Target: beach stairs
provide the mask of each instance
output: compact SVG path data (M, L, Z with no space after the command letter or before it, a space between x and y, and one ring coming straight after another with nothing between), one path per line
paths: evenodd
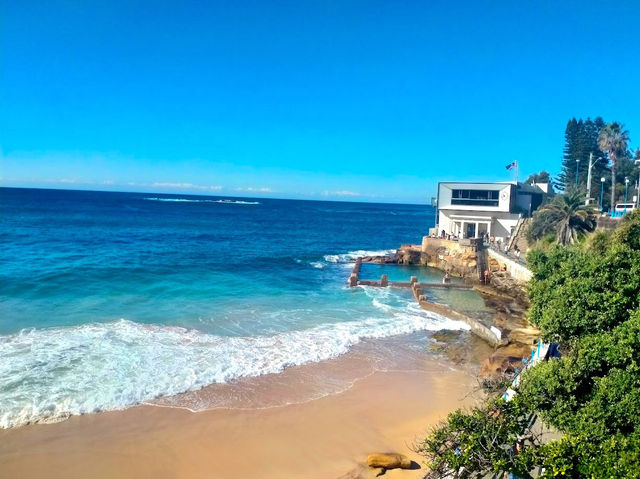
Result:
M515 396L517 388L520 382L521 373L525 370L541 361L546 360L551 344L538 341L536 347L531 350L531 358L525 358L523 362L523 366L514 379L511 386L505 392L503 397L506 401L510 401Z
M521 217L518 221L513 234L508 245L509 251L513 251L516 246L521 252L525 255L529 247L528 241L526 237L526 232L528 227L532 220L532 218L527 218Z
M478 279L481 284L484 284L485 280L484 276L484 272L489 270L488 255L485 248L481 249L479 247L477 254L477 269Z

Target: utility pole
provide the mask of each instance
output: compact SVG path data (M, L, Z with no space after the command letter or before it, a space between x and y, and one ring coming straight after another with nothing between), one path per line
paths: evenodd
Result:
M588 172L587 179L587 188L586 199L585 204L589 204L591 198L590 191L591 193L592 172L592 168L598 161L602 159L602 157L597 158L594 162L593 159L593 153L591 152L589 156Z
M593 154L594 153L590 152L589 157L588 171L587 180L587 187L585 205L588 205L590 201L591 195L590 196L591 188L591 172L593 164Z
M640 170L638 174L637 194L637 201L636 203L639 208L640 206ZM640 159L636 160L635 159L635 163L639 168L640 166Z
M627 203L628 199L628 189L629 181L628 177L625 177L625 203ZM626 210L626 206L625 204L625 208Z

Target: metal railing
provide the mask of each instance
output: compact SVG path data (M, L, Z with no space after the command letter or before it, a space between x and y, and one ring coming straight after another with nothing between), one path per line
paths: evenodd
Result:
M485 241L484 245L489 248L496 252L500 255L517 263L521 265L526 266L527 262L526 263L526 258L516 256L516 254L505 249L505 247L499 248L497 244Z

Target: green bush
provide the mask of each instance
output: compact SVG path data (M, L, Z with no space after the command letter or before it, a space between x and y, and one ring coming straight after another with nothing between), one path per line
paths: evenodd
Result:
M623 218L620 225L614 232L612 236L612 242L616 244L623 244L636 251L640 250L640 209L635 210L626 214Z
M609 330L627 319L629 311L637 308L640 301L640 250L634 250L623 244L612 242L604 254L581 249L577 247L569 248L558 247L548 252L533 251L528 257L528 263L533 273L533 277L528 286L528 293L531 304L529 320L543 331L543 340L568 343L581 336Z
M617 327L609 333L596 334L582 338L575 344L572 353L560 359L542 363L526 372L520 385L520 392L527 407L538 412L545 422L565 432L589 437L594 440L603 440L612 434L640 432L640 309L632 314L630 319Z
M543 444L537 451L539 466L546 469L541 478L587 478L598 479L602 478L611 479L629 479L640 478L640 437L636 434L628 436L618 434L607 438L601 442L595 442L587 437L581 436L566 435L560 440Z
M529 428L529 411L523 408L521 402L517 400L507 402L502 399L495 399L479 407L474 408L467 412L459 410L449 414L446 421L434 428L429 436L416 447L416 451L426 457L429 462L428 479L438 479L452 477L481 477L492 472L511 471L523 477L530 477L528 471L532 469L536 461L534 452L538 446L537 438ZM516 455L515 446L518 441L523 447Z

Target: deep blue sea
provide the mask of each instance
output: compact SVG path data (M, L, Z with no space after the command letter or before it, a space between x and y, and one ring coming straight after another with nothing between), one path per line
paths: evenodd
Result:
M345 286L355 256L395 250L401 243L418 242L434 223L434 210L428 206L308 201L155 194L0 188L0 427L123 407L239 378L279 372L290 366L326 360L341 355L361 341L427 330L462 328L461 324L418 309L407 291ZM418 268L370 265L362 271L373 279L385 271L398 280L417 273L424 279L440 280L440 273ZM442 292L436 300L455 303L457 292Z

